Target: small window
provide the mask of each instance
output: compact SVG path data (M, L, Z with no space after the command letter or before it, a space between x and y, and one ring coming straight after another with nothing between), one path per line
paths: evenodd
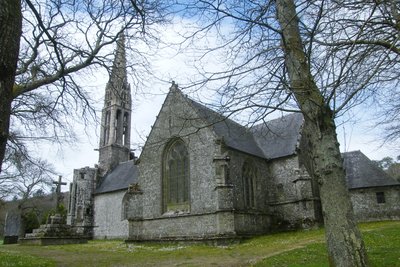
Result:
M168 119L168 123L169 129L171 129L173 125L173 121L171 116L169 116Z
M379 203L385 203L385 197L384 192L376 192L376 195L377 203L381 204Z
M79 206L77 210L77 212L76 221L80 223L81 222L83 221L83 210L81 206Z

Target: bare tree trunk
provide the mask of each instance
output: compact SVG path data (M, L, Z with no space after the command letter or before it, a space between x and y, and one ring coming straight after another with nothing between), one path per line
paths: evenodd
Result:
M0 173L5 154L6 145L9 133L11 105L13 98L13 87L15 79L15 75L19 50L19 46L22 29L22 25L21 4L20 0L3 0L0 6Z
M354 219L353 211L345 181L345 174L336 134L336 127L334 123L334 116L331 109L326 103L311 74L309 65L303 48L294 1L290 0L276 0L277 15L282 31L283 47L286 58L286 65L289 74L291 90L295 96L305 119L303 131L304 136L307 141L306 146L308 150L306 152L309 163L307 169L319 183L321 201L322 205L329 259L331 266L367 266L367 257L362 238Z

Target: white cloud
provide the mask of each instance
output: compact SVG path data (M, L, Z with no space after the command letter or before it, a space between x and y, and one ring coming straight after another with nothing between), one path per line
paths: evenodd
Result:
M172 79L179 84L188 84L198 75L196 69L197 63L194 59L197 53L190 49L182 51L178 51L176 47L165 47L148 60L153 64L154 75L149 75L148 80L144 83L146 88L140 88L139 93L133 95L131 142L135 150L139 144L143 145L146 137L149 133L164 100L170 86ZM65 180L72 181L72 175L73 169L89 166L94 166L98 161L98 152L93 150L98 147L99 133L99 126L89 128L85 130L82 125L76 125L77 134L80 141L78 144L72 145L64 144L62 148L51 146L41 147L38 151L39 155L55 165L56 169L63 175ZM360 121L356 124L347 123L338 127L338 137L341 144L342 151L360 150L372 159L380 159L386 156L396 157L400 152L388 144L381 146L379 140L379 129L371 130L371 126ZM92 84L94 86L93 91L96 92L96 108L99 112L102 107L102 101L105 87L107 80L105 73L101 73ZM177 33L181 28L181 25L171 25L163 29L163 35L161 39L167 42L172 41L178 43L182 40ZM218 64L210 58L211 70L219 68ZM204 99L212 97L212 93L208 92L202 92ZM62 190L68 190L67 186ZM140 152L140 148L136 153Z

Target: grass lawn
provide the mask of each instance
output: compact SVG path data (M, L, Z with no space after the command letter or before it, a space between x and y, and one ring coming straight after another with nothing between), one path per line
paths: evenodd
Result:
M280 266L327 266L327 258L322 229L267 235L250 239L240 244L220 247L215 247L203 245L195 245L173 244L169 245L153 244L126 244L121 241L91 241L87 244L56 246L36 246L0 245L0 266L112 266ZM390 222L367 223L360 226L365 240L371 266L400 267L400 221L392 221Z

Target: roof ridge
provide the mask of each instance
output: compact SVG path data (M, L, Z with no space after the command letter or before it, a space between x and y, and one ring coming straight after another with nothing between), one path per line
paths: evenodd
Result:
M398 181L389 175L382 169L377 166L363 153L360 150L342 153L344 160L344 166L346 170L346 176L348 185L350 189L383 186L396 185L400 185ZM359 168L355 168L356 165ZM368 172L368 175L365 173Z
M225 145L233 149L262 158L267 158L261 147L258 144L254 135L248 127L246 127L224 115L202 104L191 98L180 90L175 82L174 82L170 89L170 93L176 93L183 97L184 101L193 108L194 112L200 117L198 118L205 122L207 127L213 127L210 129L217 137L224 137Z
M197 101L193 99L188 96L184 95L187 99L191 101L193 104L198 105L202 108L203 108L213 113L214 113L224 119L219 122L221 122L225 120L227 120L237 125L238 126L243 127L241 128L249 129L249 128L239 123L232 119L228 116L226 116L223 114L210 108L203 104L198 102Z
M260 126L265 125L268 123L273 123L271 122L279 121L285 118L287 118L298 115L302 115L302 113L300 112L291 112L289 113L284 115L276 118L265 121L259 123L254 125L253 127L255 127L255 128Z

